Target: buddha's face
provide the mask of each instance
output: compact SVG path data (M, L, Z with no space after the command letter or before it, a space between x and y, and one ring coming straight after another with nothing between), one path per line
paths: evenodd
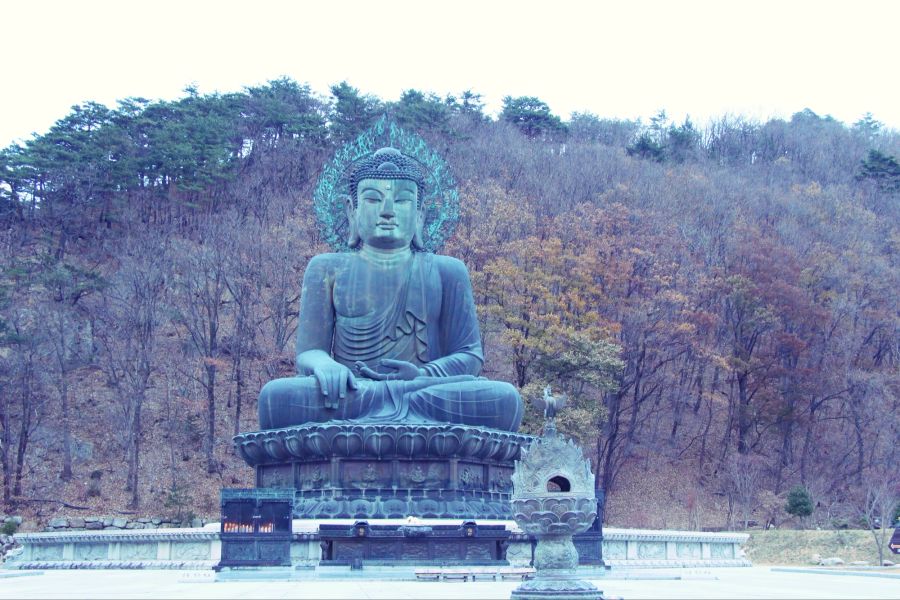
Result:
M399 179L395 180L364 179L358 184L355 214L357 232L364 245L381 249L396 249L410 246L416 231L419 217L417 187L413 181Z

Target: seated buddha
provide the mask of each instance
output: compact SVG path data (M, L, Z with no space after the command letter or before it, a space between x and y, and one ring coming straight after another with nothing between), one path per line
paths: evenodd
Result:
M308 264L303 280L296 343L297 376L270 381L261 391L258 404L260 428L271 429L327 421L450 423L516 431L523 416L522 400L513 385L478 377L484 360L472 289L466 266L457 259L422 251L424 179L418 162L393 148L383 148L358 163L352 173L346 209L350 225L349 245L354 251L316 255Z

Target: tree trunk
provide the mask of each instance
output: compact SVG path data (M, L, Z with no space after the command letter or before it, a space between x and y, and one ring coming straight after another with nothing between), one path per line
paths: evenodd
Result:
M214 451L215 433L215 417L216 419L215 395L216 365L207 363L206 368L207 383L206 387L207 395L208 420L206 445L207 473L214 473L218 471L218 467L216 463Z
M745 455L749 453L748 437L752 425L752 421L750 413L748 386L749 373L745 371L737 374L738 394L738 401L739 401L737 414L738 428L738 454Z
M22 491L21 483L24 466L25 456L31 430L31 424L32 410L31 403L33 399L29 383L32 371L30 366L25 366L25 372L22 377L19 402L21 407L21 420L19 427L14 479L12 495L17 496L21 495Z
M30 412L23 413L18 440L15 473L15 479L13 489L13 496L19 496L23 493L21 484L28 441L30 426Z
M607 395L610 399L608 406L608 417L602 437L605 441L601 452L603 461L598 461L598 469L601 469L601 486L607 495L612 491L615 475L614 455L617 448L619 433L619 417L621 398L621 392L612 392Z
M241 352L238 350L235 361L235 393L236 397L235 406L234 435L240 434L240 426L244 381L242 367Z
M132 494L128 507L132 509L138 508L140 504L139 482L140 466L139 460L140 454L140 446L142 431L142 422L141 418L142 404L143 399L139 397L135 401L134 414L131 427L133 434L129 459L129 483L131 488Z
M3 426L3 437L0 441L0 464L3 470L3 501L4 505L8 505L11 499L12 487L11 467L9 453L9 444L10 440L8 434L10 423L4 419Z
M62 418L63 442L63 465L60 477L63 481L70 481L72 477L72 452L71 448L72 444L71 435L68 390L65 371L63 370L60 375L60 393Z

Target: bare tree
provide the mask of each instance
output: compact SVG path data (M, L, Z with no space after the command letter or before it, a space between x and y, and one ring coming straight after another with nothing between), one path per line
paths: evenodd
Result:
M879 565L884 564L884 551L887 546L893 531L892 519L896 508L900 502L900 483L898 483L895 469L876 469L864 479L861 500L859 504L859 513L871 534L878 553Z
M729 511L728 520L729 524L733 523L734 508L739 512L743 528L748 528L751 515L756 506L756 502L762 481L762 472L759 458L751 455L739 454L731 457L726 463L724 476L725 480L725 489L729 504Z
M119 252L119 266L105 294L94 306L98 324L97 337L100 342L103 367L110 385L115 390L125 431L124 448L127 467L126 489L131 491L130 508L137 508L140 504L140 453L143 436L142 412L155 367L155 353L162 311L168 291L170 253L168 236L163 232L136 232L124 241Z
M22 495L22 482L32 435L40 424L47 411L46 374L41 365L46 364L50 351L48 342L41 334L45 331L38 324L38 314L29 308L19 307L8 314L7 331L4 337L9 352L4 352L0 361L2 372L2 388L0 395L0 461L3 469L3 499L6 504L14 497Z
M41 282L48 293L45 306L47 317L43 322L52 351L53 365L56 370L54 381L57 388L60 405L60 423L62 430L63 463L60 478L65 481L72 479L72 457L71 404L69 380L73 371L87 360L85 348L86 337L84 333L85 320L81 303L84 298L102 287L97 274L73 264L58 261L46 266L41 275Z
M235 233L231 250L227 257L224 282L234 306L231 332L227 339L227 350L231 358L232 379L234 383L234 435L239 433L246 386L244 361L255 353L261 300L265 269L261 238L265 237L265 232L257 222L248 219L236 221L232 228Z
M175 290L177 294L177 321L187 333L188 343L185 350L200 359L202 375L197 378L206 391L207 416L206 433L204 443L208 473L219 471L215 455L216 403L217 380L219 369L223 365L220 333L227 292L226 278L229 237L231 232L222 227L224 219L207 223L200 232L196 241L180 240L173 250L176 257L177 276Z

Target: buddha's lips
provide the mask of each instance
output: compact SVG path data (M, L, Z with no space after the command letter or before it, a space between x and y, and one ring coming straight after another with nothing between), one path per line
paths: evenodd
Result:
M380 222L376 224L377 227L387 229L395 229L398 225L395 223L384 222Z

